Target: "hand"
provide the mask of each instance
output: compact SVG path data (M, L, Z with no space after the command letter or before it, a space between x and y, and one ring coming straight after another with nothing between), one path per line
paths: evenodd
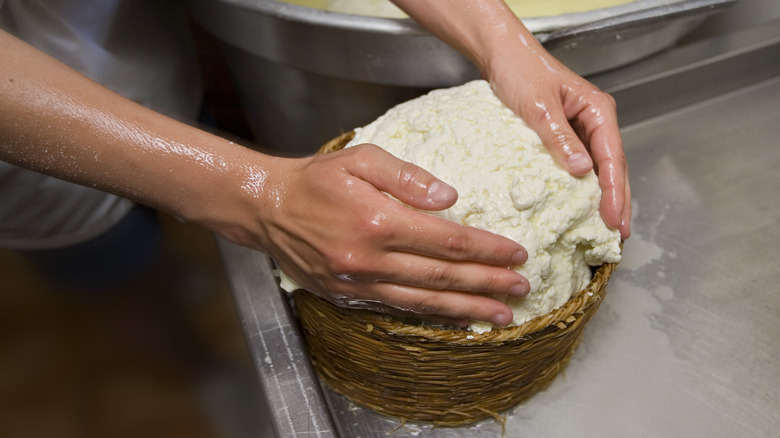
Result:
M557 162L574 175L581 175L595 167L603 193L600 209L602 217L609 227L620 230L623 239L629 238L631 212L630 191L627 167L618 126L614 100L568 69L548 53L503 1L489 0L392 0L431 32L472 60L491 84L501 100L525 120L540 136Z
M557 162L573 175L578 176L583 175L592 169L596 171L602 191L600 210L603 219L609 227L620 231L622 239L627 239L630 234L631 209L628 170L618 124L614 99L571 71L542 49L535 49L535 41L526 43L528 48L536 55L520 57L510 48L494 57L486 70L487 77L497 95L535 130Z
M525 277L507 268L525 263L527 254L521 246L509 239L411 209L388 196L383 191L418 210L440 210L451 206L457 199L456 191L419 167L400 160L373 145L361 145L337 152L301 159L289 160L274 174L285 176L280 180L273 176L271 184L279 194L277 203L263 220L267 241L262 245L275 259L283 270L303 287L340 306L366 308L405 315L412 314L424 319L464 326L471 320L488 321L500 326L511 323L512 311L490 295L525 296L530 288Z

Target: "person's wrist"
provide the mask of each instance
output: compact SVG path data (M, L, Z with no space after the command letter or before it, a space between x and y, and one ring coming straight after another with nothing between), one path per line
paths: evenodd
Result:
M182 170L178 184L181 184L180 194L174 202L175 214L183 220L197 224L235 243L263 250L264 246L260 239L259 217L266 212L265 207L272 202L268 198L270 192L267 188L270 171L275 166L267 162L273 158L220 138L215 142L213 162Z

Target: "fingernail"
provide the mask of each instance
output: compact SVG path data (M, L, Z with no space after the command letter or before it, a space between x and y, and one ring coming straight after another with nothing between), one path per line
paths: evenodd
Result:
M457 193L454 188L450 186L439 181L435 181L429 185L428 192L428 197L431 201L436 202L446 202L454 200L457 196Z
M512 266L518 266L523 265L527 260L527 256L528 258L527 252L523 249L524 250L519 250L514 253L511 258Z
M622 221L620 230L622 239L625 240L629 238L631 233L630 228L630 223L627 225L625 221Z
M492 317L490 322L494 325L499 326L506 326L512 322L512 318L510 315L498 314Z
M568 157L567 161L570 168L574 170L589 170L591 166L591 162L590 157L585 154L577 152L573 154Z
M520 298L524 297L529 293L530 289L529 285L525 283L516 283L509 288L508 295L514 297Z

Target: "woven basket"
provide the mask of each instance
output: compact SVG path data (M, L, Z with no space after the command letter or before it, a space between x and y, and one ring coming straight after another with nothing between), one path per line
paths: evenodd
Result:
M500 418L499 413L530 397L548 385L567 364L581 338L584 326L597 310L605 294L605 287L616 264L605 264L596 269L590 283L560 308L517 326L497 329L481 334L465 330L440 328L410 323L395 317L366 310L347 309L336 306L306 291L299 290L294 293L296 311L302 327L312 361L321 379L334 390L356 403L386 414L407 420L430 422L442 426L457 426L477 421L490 416ZM349 132L322 146L321 154L341 149L354 135Z

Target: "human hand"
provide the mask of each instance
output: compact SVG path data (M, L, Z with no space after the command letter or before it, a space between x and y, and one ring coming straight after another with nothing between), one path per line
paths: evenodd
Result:
M548 53L503 1L489 0L391 0L430 31L473 61L493 87L500 99L526 121L539 135L557 162L573 175L582 175L595 168L603 194L600 207L602 218L609 227L620 230L623 239L629 238L631 210L628 172L619 131L614 100L563 65Z
M340 306L370 309L404 315L415 315L423 319L463 326L470 320L486 321L501 326L511 323L513 312L503 303L494 299L490 295L525 296L529 289L528 280L509 268L526 262L527 254L519 244L507 238L456 223L415 210L440 210L451 206L457 199L456 191L419 167L400 160L373 145L361 145L337 152L302 159L286 160L274 175L270 184L278 194L276 205L266 211L263 247L277 262L283 271L303 287Z
M509 47L495 55L485 69L485 74L499 98L525 120L528 125L537 132L557 162L573 175L582 176L593 168L597 174L602 192L600 208L601 215L608 227L619 230L623 239L627 239L630 234L631 209L628 170L619 129L614 99L567 68L541 48L535 41L523 41L521 50L529 50L532 55L518 56L515 49Z

